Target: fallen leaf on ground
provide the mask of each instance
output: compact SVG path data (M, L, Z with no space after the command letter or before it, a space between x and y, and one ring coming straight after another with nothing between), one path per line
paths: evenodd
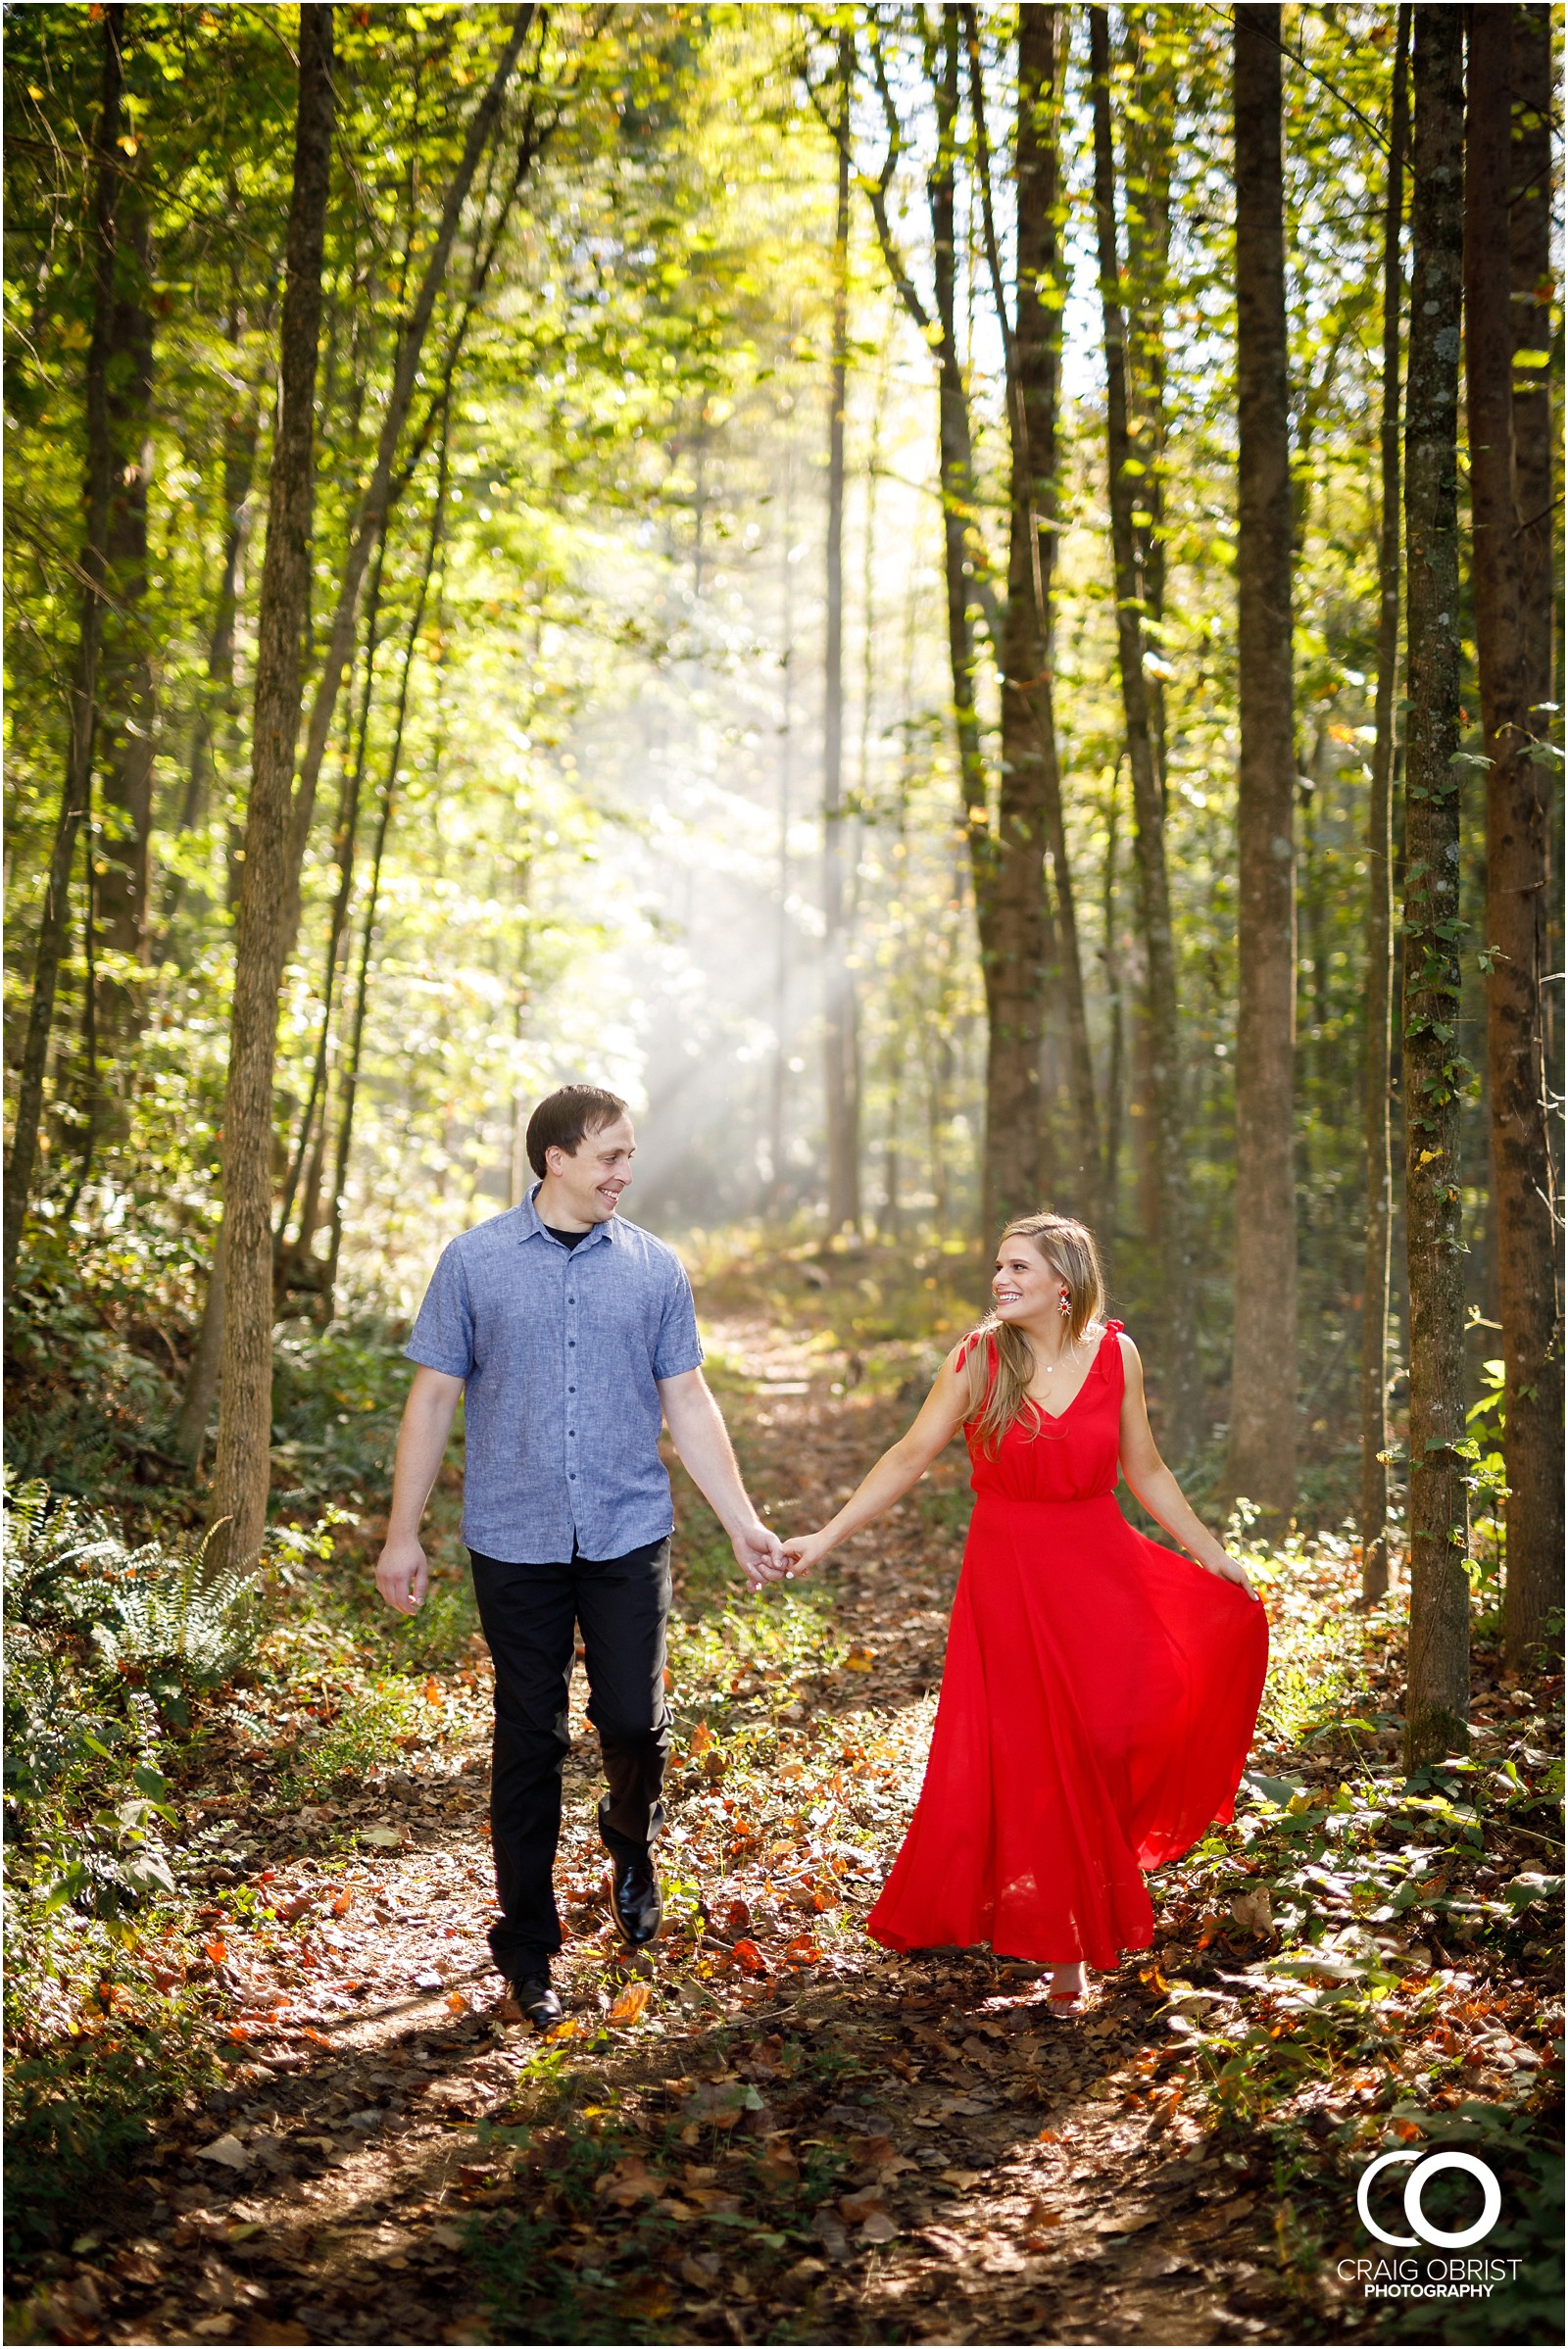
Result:
M664 2182L651 2172L642 2156L633 2154L624 2157L595 2181L594 2192L616 2208L628 2208L643 2199L659 2199L664 2190Z
M640 1981L629 1983L614 2000L609 2012L608 2020L612 2026L623 2027L633 2025L642 2019L652 1996L651 1984Z

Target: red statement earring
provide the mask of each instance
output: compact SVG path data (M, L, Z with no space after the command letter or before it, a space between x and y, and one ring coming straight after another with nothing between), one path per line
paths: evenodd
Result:
M1058 1294L1058 1304L1060 1312L1064 1317L1070 1315L1071 1309L1071 1292L1067 1285L1063 1284L1060 1288Z

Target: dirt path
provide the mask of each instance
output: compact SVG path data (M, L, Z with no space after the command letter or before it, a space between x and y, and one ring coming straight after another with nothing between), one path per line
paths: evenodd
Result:
M482 1938L489 1913L483 1685L455 1691L454 1733L428 1764L379 1776L327 1809L265 1823L267 1917L243 1928L215 1903L211 1955L239 2017L231 2085L172 2119L121 2195L94 2211L33 2309L42 2334L67 2341L1032 2340L1169 2343L1324 2338L1359 2322L1328 2278L1287 2256L1287 2218L1263 2141L1188 2115L1164 1975L1147 1958L1101 1982L1080 2016L1053 2019L1033 1970L977 1956L889 1959L858 1930L906 1818L923 1760L964 1513L956 1461L881 1529L851 1545L830 1584L715 1629L712 1609L679 1635L669 1928L649 1965L622 1967L605 1918L590 1740L577 1714L561 1873L571 1935L559 1970L569 2025L545 2044L497 2008ZM834 1394L819 1361L753 1323L715 1332L754 1486L808 1525L903 1421L901 1406ZM1200 1990L1237 1958L1165 1917L1161 1964Z

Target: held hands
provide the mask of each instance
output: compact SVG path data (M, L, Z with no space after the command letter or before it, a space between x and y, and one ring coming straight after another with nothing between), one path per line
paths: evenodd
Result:
M388 1540L382 1549L375 1571L376 1588L385 1601L399 1612L411 1616L417 1612L426 1592L429 1577L426 1556L417 1539L402 1538Z
M756 1590L778 1579L792 1579L808 1571L834 1545L819 1536L798 1536L782 1543L768 1527L759 1522L731 1536L732 1547L752 1590Z
M731 1534L734 1554L746 1577L749 1588L755 1591L784 1575L789 1570L785 1550L775 1534L758 1518Z

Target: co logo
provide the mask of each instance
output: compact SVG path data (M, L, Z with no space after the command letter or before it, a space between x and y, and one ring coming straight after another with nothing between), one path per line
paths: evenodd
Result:
M1493 2172L1479 2157L1458 2150L1419 2156L1411 2151L1396 2151L1380 2156L1364 2170L1357 2187L1356 2206L1363 2225L1380 2241L1393 2247L1413 2248L1418 2239L1435 2248L1459 2251L1482 2240L1496 2224L1501 2208L1501 2193ZM1422 2198L1426 2186L1440 2171L1460 2170L1476 2178L1484 2193L1482 2215L1471 2227L1450 2231L1436 2227L1425 2217ZM1388 2232L1371 2218L1368 2194L1375 2177L1392 2164L1417 2163L1405 2182L1403 2199L1406 2221L1414 2231L1406 2236Z

